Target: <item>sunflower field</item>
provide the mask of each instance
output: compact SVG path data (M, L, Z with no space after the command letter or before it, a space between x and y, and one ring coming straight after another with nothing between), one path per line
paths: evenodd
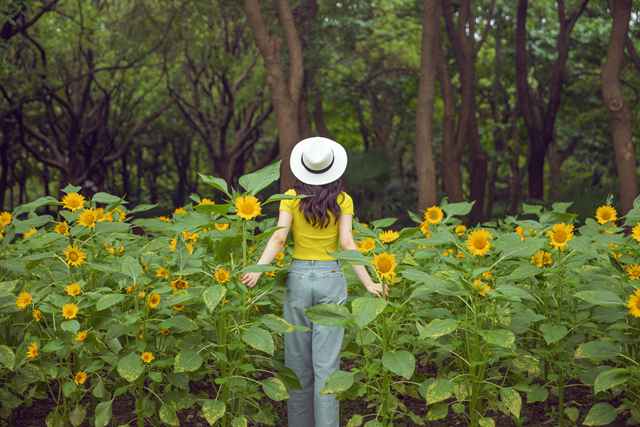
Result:
M269 237L276 230L274 217L265 214L267 205L298 196L260 194L278 178L278 163L240 178L240 188L232 189L221 178L199 175L211 190L208 198L192 195L192 202L167 216L150 217L153 205L128 206L123 198L102 192L85 199L80 187L66 186L63 198L44 197L0 214L0 425L14 425L15 417L43 401L52 402L43 422L49 427L74 426L219 425L223 426L284 425L282 409L290 391L298 386L296 375L282 364L283 335L303 328L284 321L281 311L290 249L284 248L271 266L254 265ZM324 384L323 393L336 394L343 404L342 424L350 427L467 425L471 426L576 425L639 425L640 415L640 201L622 218L609 202L579 225L568 203L555 203L551 209L524 204L521 215L467 228L462 221L471 209L471 203L443 203L420 213L408 212L414 224L401 228L396 218L383 218L366 224L353 221L358 251L337 251L350 285L347 305L317 305L306 311L313 322L346 327L341 368ZM374 278L390 285L388 298L373 298L359 283L348 264L366 264ZM251 270L264 273L256 288L242 286L238 277ZM126 412L114 410L122 400L132 403Z

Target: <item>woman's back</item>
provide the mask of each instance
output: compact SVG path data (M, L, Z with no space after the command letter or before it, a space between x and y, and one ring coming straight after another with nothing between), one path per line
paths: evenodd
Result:
M282 200L280 204L280 209L289 212L293 218L291 227L294 241L294 245L293 258L304 260L334 260L335 258L328 254L337 250L339 235L338 222L330 211L328 212L330 219L326 227L315 226L308 222L300 208L301 199L295 199L293 200ZM354 215L353 199L345 192L338 193L336 201L342 214L347 215ZM290 189L284 193L287 195L298 195L294 189Z

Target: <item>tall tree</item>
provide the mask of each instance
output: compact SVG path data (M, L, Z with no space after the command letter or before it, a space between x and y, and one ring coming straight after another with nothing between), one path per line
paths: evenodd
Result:
M281 56L280 46L281 42L277 36L269 33L261 9L260 0L245 0L245 11L254 34L258 48L264 60L267 76L267 82L271 90L279 137L280 156L282 160L281 167L281 191L291 187L294 181L288 162L293 146L298 142L300 133L299 126L299 109L304 75L303 68L302 46L288 0L274 0L279 22L284 31L288 53L288 72L285 74L285 64Z
M581 0L577 8L568 15L566 9L564 0L557 0L557 14L559 25L559 30L556 40L557 57L552 64L550 82L538 82L538 88L548 87L547 101L543 100L543 91L533 92L529 83L529 53L527 47L527 34L526 25L529 0L518 0L516 22L516 84L519 108L525 123L528 133L529 146L528 155L528 185L529 197L536 199L544 199L544 166L546 154L555 137L555 127L557 114L560 106L565 70L569 54L569 44L571 33L578 19L583 14L589 0Z
M422 39L420 78L416 114L415 162L417 179L418 199L417 210L421 211L436 203L436 173L433 155L433 121L435 90L435 82L437 70L436 65L436 49L439 49L438 35L440 30L440 10L438 0L424 0L424 7L422 21L423 30Z
M627 38L632 7L632 0L615 0L610 2L613 20L606 60L602 67L601 79L602 85L602 92L605 105L609 112L611 135L614 148L616 166L618 174L618 182L619 196L621 209L625 213L633 207L633 202L638 192L636 173L636 165L635 150L632 141L632 130L630 109L624 99L619 77L624 58L625 43Z

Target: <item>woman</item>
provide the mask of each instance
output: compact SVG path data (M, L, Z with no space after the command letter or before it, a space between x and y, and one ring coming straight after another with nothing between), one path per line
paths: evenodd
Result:
M327 138L313 137L301 141L293 148L290 158L290 167L298 182L284 194L309 196L301 199L281 201L277 226L281 227L270 238L257 264L269 264L285 244L289 230L293 230L294 249L292 262L287 279L284 307L284 317L289 323L307 326L311 332L293 332L284 335L285 353L285 365L293 370L299 378L302 387L298 390L292 390L287 405L289 427L339 427L339 404L333 395L320 395L327 377L340 367L340 354L344 332L343 328L312 324L303 311L316 304L344 304L347 297L347 284L338 262L330 253L337 250L338 240L342 249L357 250L352 233L353 203L351 197L343 191L342 176L347 166L347 153L341 145ZM377 296L388 293L386 287L373 281L363 265L353 267L358 277L367 290ZM240 280L249 287L254 287L262 273L246 273Z

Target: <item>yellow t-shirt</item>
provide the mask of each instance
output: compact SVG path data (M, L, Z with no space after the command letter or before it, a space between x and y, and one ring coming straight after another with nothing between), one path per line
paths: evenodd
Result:
M281 200L279 209L291 213L293 217L291 229L293 234L294 244L293 258L305 260L336 260L327 253L337 250L338 246L339 234L338 223L334 221L333 214L329 212L330 221L328 226L324 228L315 227L308 222L299 208L301 199L296 199L292 200ZM341 192L336 199L341 211L344 215L354 215L353 199L345 192ZM289 189L283 194L290 195L296 195L295 189Z

